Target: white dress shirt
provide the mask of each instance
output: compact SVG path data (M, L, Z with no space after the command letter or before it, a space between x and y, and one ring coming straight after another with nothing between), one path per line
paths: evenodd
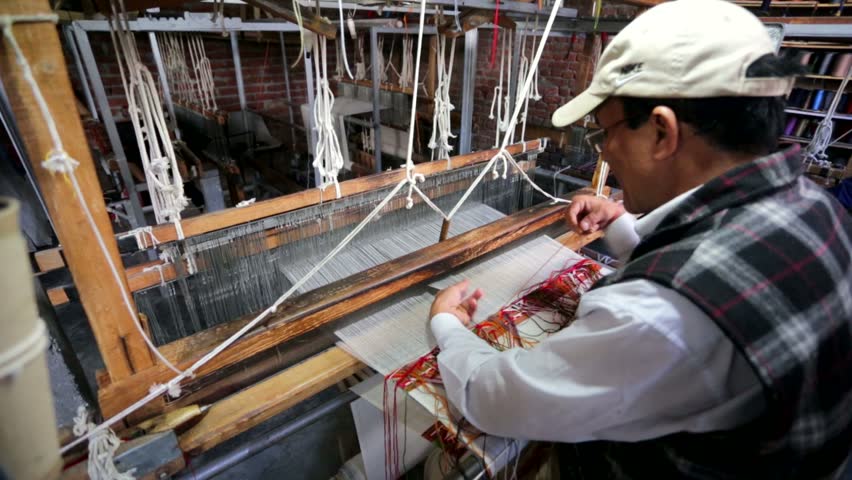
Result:
M698 432L735 428L757 417L765 408L760 382L744 358L710 318L678 292L645 280L632 280L596 289L583 295L573 324L528 350L516 349L498 352L463 326L455 316L444 312L433 317L430 324L441 351L438 361L448 398L470 422L484 432L505 437L547 441L576 442L595 440L638 441L683 431ZM626 213L607 227L605 239L614 253L625 258L691 191L671 200L639 220Z

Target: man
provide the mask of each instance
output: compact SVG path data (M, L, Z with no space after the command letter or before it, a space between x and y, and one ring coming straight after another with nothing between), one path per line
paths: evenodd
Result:
M774 55L774 47L762 23L746 10L722 0L679 0L649 9L618 34L603 53L590 88L554 113L553 124L564 127L593 112L603 130L588 137L603 153L624 191L624 206L594 197L577 197L568 211L569 221L581 232L601 229L627 264L584 295L573 324L532 349L497 352L467 330L482 290L467 295L465 282L439 293L432 307L432 329L440 347L439 363L449 399L476 427L495 435L562 442L565 472L588 478L825 478L837 475L849 455L852 423L852 224L840 205L816 185L803 178L798 148L776 152L784 117L784 95L789 92L797 66ZM624 211L646 214L638 220Z

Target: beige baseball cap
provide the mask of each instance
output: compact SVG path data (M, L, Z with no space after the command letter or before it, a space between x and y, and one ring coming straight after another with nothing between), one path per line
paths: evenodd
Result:
M794 77L746 78L746 70L757 59L767 54L775 54L775 45L763 23L746 9L724 0L675 0L658 5L643 13L617 34L603 52L589 88L555 111L551 119L556 128L572 124L594 110L610 96L626 96L652 98L702 98L726 96L767 97L787 95L793 86Z

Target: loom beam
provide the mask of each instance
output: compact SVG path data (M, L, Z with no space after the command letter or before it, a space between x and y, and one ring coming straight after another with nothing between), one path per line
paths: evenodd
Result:
M182 220L182 227L187 238L227 228L273 216L328 201L328 194L314 188L292 194L258 202L243 208L230 208ZM373 190L394 185L405 177L404 169L400 169L340 182L341 198L352 196ZM51 249L46 249L34 254L41 273L65 266L61 246ZM450 159L451 170L488 161L497 153L498 149L491 149L455 156ZM536 139L507 146L506 150L513 155L540 151L545 143L542 139ZM177 241L177 234L172 223L153 226L152 232L161 244ZM447 164L445 160L438 161L421 163L415 166L415 173L429 176L447 171ZM141 274L142 266L128 268L128 276L133 277Z

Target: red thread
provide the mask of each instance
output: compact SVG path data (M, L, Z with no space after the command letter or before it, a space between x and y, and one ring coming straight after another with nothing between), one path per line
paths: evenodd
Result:
M494 18L494 30L492 38L492 43L490 63L490 68L493 69L495 65L497 49L498 41L499 21L499 15L500 1L496 0L496 4Z

